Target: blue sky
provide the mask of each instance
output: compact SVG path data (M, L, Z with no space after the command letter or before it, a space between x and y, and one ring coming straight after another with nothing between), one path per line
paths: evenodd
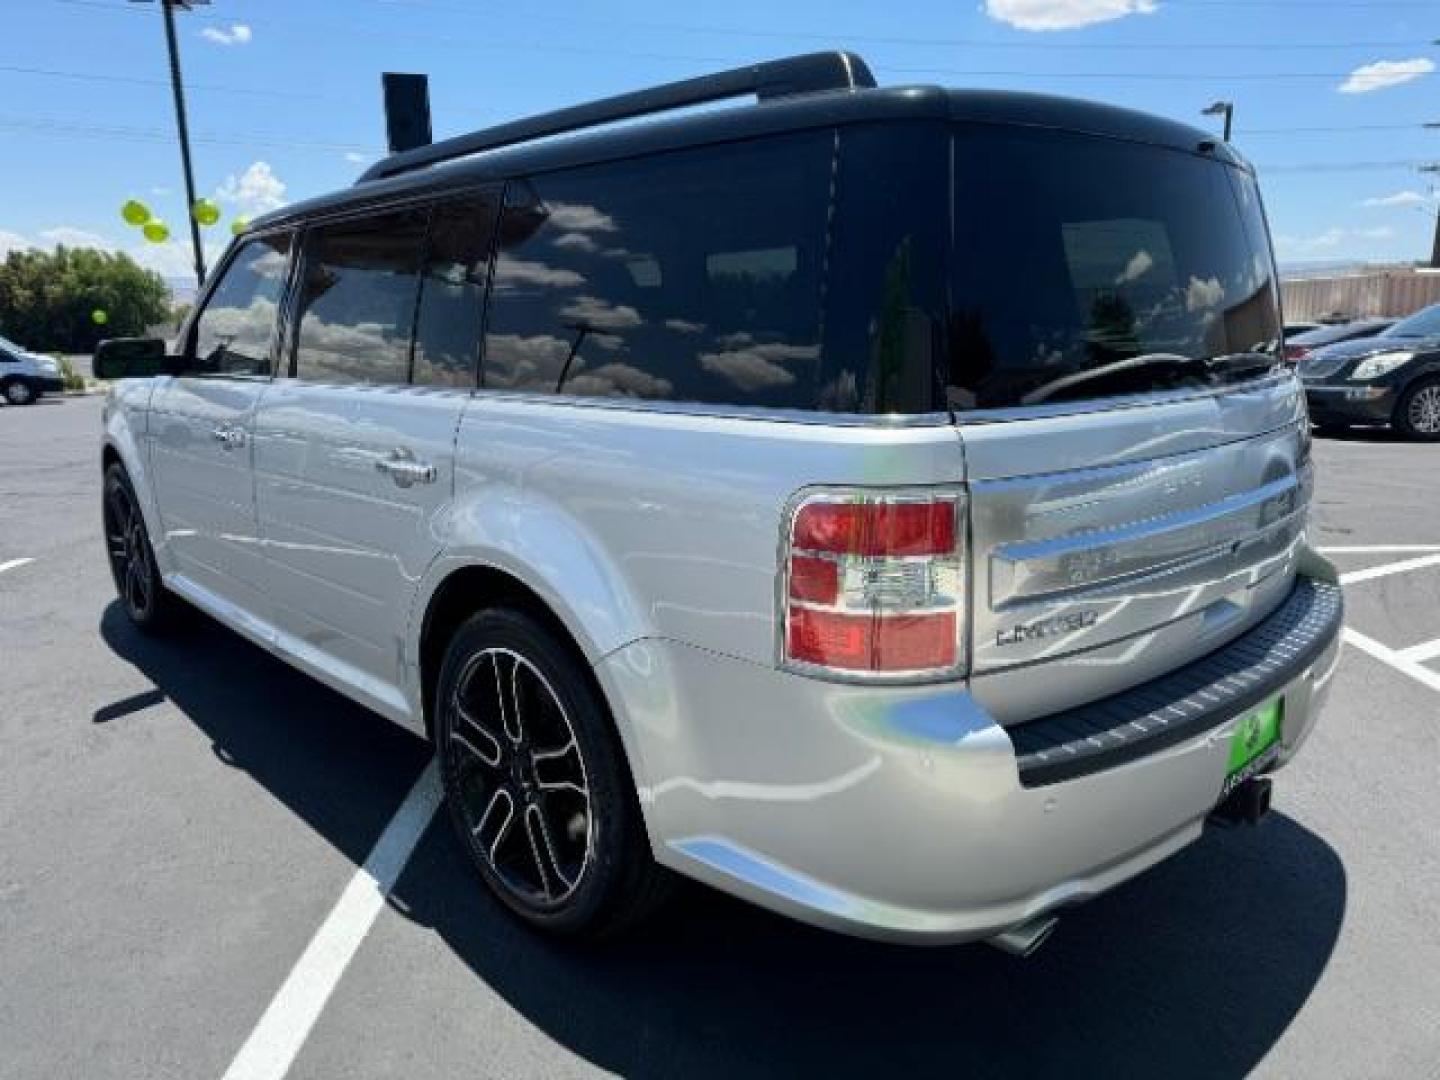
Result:
M832 46L852 48L867 58L882 84L932 83L1036 90L1098 99L1212 126L1198 111L1217 97L1236 102L1235 143L1258 166L1281 261L1422 259L1429 254L1435 211L1433 180L1414 166L1440 159L1440 131L1421 127L1440 118L1439 2L1423 0L889 0L885 3L749 0L702 6L643 0L490 4L463 0L218 0L177 17L200 191L220 199L227 219L348 184L384 147L378 73L389 70L429 72L437 137L601 95L759 59ZM8 0L0 54L0 248L92 242L131 251L172 279L186 277L190 260L185 244L147 245L118 218L125 198L141 197L184 238L185 216L159 7L130 0ZM217 250L229 236L222 225L206 234Z

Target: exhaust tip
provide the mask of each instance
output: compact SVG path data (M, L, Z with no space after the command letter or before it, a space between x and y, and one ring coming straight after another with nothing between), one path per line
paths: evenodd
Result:
M1058 923L1058 918L1054 916L1041 916L1015 925L988 939L987 943L1011 955L1023 958L1032 956L1048 939Z

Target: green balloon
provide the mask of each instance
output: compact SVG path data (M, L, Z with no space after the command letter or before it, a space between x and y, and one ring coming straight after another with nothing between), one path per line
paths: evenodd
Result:
M130 199L123 204L121 211L122 217L125 222L133 226L144 226L151 218L151 212L147 206L138 200Z
M92 321L97 325L105 325L108 321L108 315L106 311L97 308L91 312Z
M169 239L170 231L165 223L157 219L152 219L145 223L142 230L145 238L149 241L156 243L163 243Z
M206 227L212 226L219 221L221 214L219 206L209 199L201 198L196 201L191 209L195 219L201 226Z
M237 217L231 222L230 229L232 235L238 236L245 232L249 225L249 219L244 217Z

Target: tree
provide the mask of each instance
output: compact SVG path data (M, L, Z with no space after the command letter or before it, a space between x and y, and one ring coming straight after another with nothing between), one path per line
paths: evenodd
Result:
M36 351L90 352L101 338L143 335L148 327L168 320L170 293L162 278L124 254L59 246L53 251L12 251L0 265L0 333ZM104 324L95 322L94 312L105 312Z

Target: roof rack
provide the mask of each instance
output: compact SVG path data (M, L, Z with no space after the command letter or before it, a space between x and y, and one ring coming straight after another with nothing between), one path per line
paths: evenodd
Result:
M749 94L762 100L789 95L831 90L875 87L875 79L864 60L852 52L840 51L799 55L635 91L506 123L391 155L371 166L358 180L357 184L391 177L464 156L592 126Z

